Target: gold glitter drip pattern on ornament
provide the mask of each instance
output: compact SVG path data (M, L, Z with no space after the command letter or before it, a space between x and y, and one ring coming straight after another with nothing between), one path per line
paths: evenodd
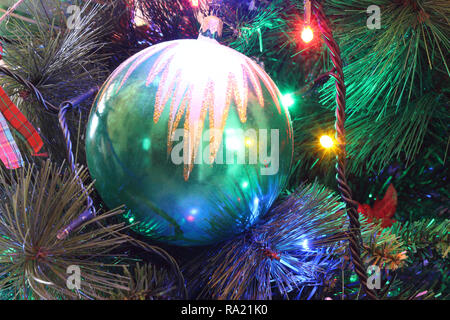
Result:
M172 147L172 138L184 114L184 150L188 152L188 161L184 167L184 179L188 180L194 164L203 131L206 114L209 113L210 133L210 163L214 161L220 146L231 103L234 101L240 121L245 124L247 117L247 109L250 85L261 108L264 108L264 99L261 84L262 82L272 98L279 114L281 114L281 106L279 102L280 92L272 80L254 61L234 50L220 44L214 40L208 39L180 40L163 43L153 46L132 57L115 71L107 81L106 86L122 71L127 70L115 92L118 93L132 73L143 63L154 55L159 54L148 73L145 85L148 87L160 77L155 98L153 121L157 124L170 99L169 112L167 149L170 154ZM293 135L287 110L285 110L287 120L289 124L289 138Z

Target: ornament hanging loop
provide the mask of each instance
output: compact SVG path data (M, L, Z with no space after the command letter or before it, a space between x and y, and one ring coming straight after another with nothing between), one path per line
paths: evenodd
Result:
M96 216L96 212L93 201L78 174L72 149L71 135L66 120L66 113L71 109L77 106L84 101L97 93L99 89L98 87L93 87L85 93L69 101L66 101L61 104L58 115L60 126L66 141L67 156L71 170L75 173L77 181L86 197L87 201L87 209L67 226L60 230L57 235L57 240L63 240L73 231L79 227L84 223L91 220Z

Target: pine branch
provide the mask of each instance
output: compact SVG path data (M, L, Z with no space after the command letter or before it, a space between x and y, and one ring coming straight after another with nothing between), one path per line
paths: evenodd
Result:
M402 105L430 90L429 79L425 78L431 73L436 77L448 81L450 72L446 62L450 41L450 29L448 21L450 10L445 1L422 1L354 0L348 1L328 0L330 14L336 14L336 28L342 47L343 56L348 59L349 64L346 68L346 82L348 86L348 103L350 112L366 110L381 115L393 106L398 109ZM366 9L371 5L378 5L381 10L381 30L371 30L366 25L367 16ZM324 89L324 97L331 103L333 97L331 84ZM442 81L433 81L432 87L438 88L442 86Z
M411 223L407 222L402 225L395 224L392 229L392 232L396 233L412 253L419 253L424 251L425 249L430 248L440 254L443 259L447 257L450 245L450 239L449 235L450 229L450 220L446 219L447 220L440 221L433 219L425 219L417 221Z
M152 25L149 29L148 39L152 45L160 42L185 38L191 38L195 39L198 35L199 25L195 15L195 12L188 0L154 0L152 1L138 1L138 6L142 12L143 18Z
M169 275L166 270L157 268L150 264L139 265L139 262L131 273L128 268L124 268L126 276L130 278L130 281L126 290L120 290L112 295L110 299L115 300L152 300L177 298L175 281L169 277Z
M407 166L413 162L421 153L426 152L431 148L435 148L437 154L443 159L445 147L447 140L445 135L446 129L444 124L446 115L443 111L444 105L433 92L422 96L417 101L412 101L397 111L392 109L379 116L371 114L361 113L355 114L348 119L347 130L349 144L348 153L351 160L349 167L350 171L360 173L367 170L377 172L395 161L401 161ZM431 140L432 144L423 145L426 137ZM437 136L429 137L432 132L440 132Z
M126 242L128 237L119 233L123 228L123 223L97 228L86 227L81 232L62 241L57 240L56 232L86 208L86 194L82 192L74 174L47 161L39 171L33 166L26 169L21 169L7 178L3 173L0 177L0 194L2 199L0 205L0 291L8 292L12 299L75 299L96 298L101 299L112 290L125 288L128 278L110 271L122 266L113 264L119 255L113 253L114 248ZM70 290L67 285L68 276L67 271L70 265L78 266L81 271L81 288ZM99 222L107 218L121 213L121 210L113 210L96 218L89 223ZM87 169L81 169L77 172L84 181L87 176ZM89 185L88 192L92 192L92 185Z
M62 0L52 0L52 15L42 9L40 2L34 1L24 2L36 23L36 28L30 28L29 24L19 20L11 21L9 27L11 32L16 35L18 40L4 44L5 55L4 60L8 67L16 73L31 82L41 93L47 101L57 106L62 102L83 93L94 86L101 84L108 74L105 67L106 56L99 51L104 45L101 39L109 32L109 20L105 18L105 6L93 5L89 0L81 7L80 18L80 25L71 29L67 28L66 18L64 14ZM62 135L58 135L59 129L57 116L44 109L24 87L13 79L2 76L0 83L20 109L27 117L34 126L40 128L45 145L53 161L62 162L65 152L65 143ZM91 100L80 106L84 120L81 124L85 124ZM69 119L70 127L77 127L80 121L81 114ZM76 131L71 134L76 136ZM82 153L79 158L84 158Z
M342 53L348 63L344 70L347 87L347 99L349 118L347 123L351 172L361 173L365 170L377 171L396 160L410 163L422 152L421 148L428 134L435 136L430 142L442 161L446 156L445 150L448 143L448 128L440 122L448 123L448 111L446 107L449 100L447 86L450 74L447 66L450 30L447 17L450 12L448 7L444 1L398 1L376 0L352 1L331 0L327 1L329 13L334 16L335 29L341 44ZM381 30L371 30L366 25L368 15L365 10L371 5L378 5L381 10ZM334 94L333 81L328 81L321 91L321 102L330 108L334 108Z
M361 222L363 231L362 232L364 242L362 246L362 257L367 265L376 265L382 269L395 271L405 265L407 257L407 249L400 237L390 230L384 229L379 225L367 222L367 221L364 217Z
M187 271L192 277L191 287L195 290L199 290L199 297L211 297L215 299L272 299L273 295L280 295L284 298L289 298L289 295L299 295L308 291L311 297L326 282L328 273L337 265L333 255L341 248L339 242L347 238L345 232L340 232L346 223L342 204L338 202L338 197L316 184L301 187L273 208L263 220L244 234L221 245L218 249L198 258L193 264L186 267Z
M336 154L334 149L327 150L320 146L319 140L322 135L334 136L334 125L335 117L332 111L322 106L318 101L316 94L305 94L299 102L299 108L292 113L293 120L292 120L294 131L294 160L297 164L294 169L291 179L291 183L294 187L305 181L309 181L315 177L321 177L321 183L331 187L335 187L335 171L334 167Z

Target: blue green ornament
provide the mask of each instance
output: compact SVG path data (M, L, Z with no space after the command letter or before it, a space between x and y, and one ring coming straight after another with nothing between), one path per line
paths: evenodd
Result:
M107 205L114 208L123 204L128 208L125 216L134 230L164 243L186 246L213 244L231 237L245 230L267 211L284 187L290 171L293 151L293 136L289 112L280 102L281 95L275 84L260 66L244 55L228 47L221 45L214 39L200 35L199 39L170 41L151 46L128 59L116 69L99 91L90 115L87 130L86 152L89 170L96 182L96 188ZM209 23L218 21L213 17L209 17ZM217 34L216 29L207 34Z

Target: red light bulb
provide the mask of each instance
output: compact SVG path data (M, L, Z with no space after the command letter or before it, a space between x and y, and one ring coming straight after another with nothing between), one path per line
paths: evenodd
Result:
M314 36L312 28L309 26L305 26L301 34L301 36L302 40L306 43L308 43L312 41Z

